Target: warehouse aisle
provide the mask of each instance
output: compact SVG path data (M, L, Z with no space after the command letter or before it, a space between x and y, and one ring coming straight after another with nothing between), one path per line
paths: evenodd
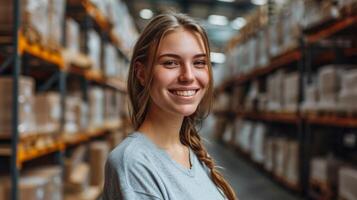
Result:
M213 140L212 136L214 128L212 128L211 124L208 126L204 126L200 132L205 141L205 145L209 153L215 160L218 165L223 167L224 169L221 170L226 178L231 183L237 194L240 200L301 200L275 183L263 174L252 167L250 163L248 163L239 157L234 152Z

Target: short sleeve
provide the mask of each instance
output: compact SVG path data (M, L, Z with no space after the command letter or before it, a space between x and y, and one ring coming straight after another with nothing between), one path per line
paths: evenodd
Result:
M103 200L162 200L157 193L158 193L157 186L150 171L146 171L147 167L143 163L137 162L130 166L128 170L118 170L123 172L119 176L116 168L114 168L109 159L106 164L105 171L105 180L103 192Z

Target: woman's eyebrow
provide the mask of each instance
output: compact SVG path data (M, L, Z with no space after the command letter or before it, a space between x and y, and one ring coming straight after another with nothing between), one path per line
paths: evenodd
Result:
M162 54L157 58L159 59L163 57L169 57L180 58L182 57L176 54L168 53L166 54ZM206 57L206 54L204 53L199 53L201 54L197 54L193 56L193 58L202 57Z

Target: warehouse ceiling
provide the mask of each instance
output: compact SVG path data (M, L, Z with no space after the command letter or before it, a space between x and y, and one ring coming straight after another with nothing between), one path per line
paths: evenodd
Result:
M128 6L129 10L131 13L139 30L143 28L150 19L143 19L140 13L144 11L143 15L148 14L150 17L150 10L155 15L172 10L180 12L186 13L198 20L203 24L207 31L211 42L212 49L216 51L222 51L226 44L227 40L239 31L239 30L233 28L230 24L237 18L245 15L257 7L249 0L220 0L222 1L214 0L180 0L176 1L172 0L124 0ZM208 21L210 15L226 16L226 25L214 25Z

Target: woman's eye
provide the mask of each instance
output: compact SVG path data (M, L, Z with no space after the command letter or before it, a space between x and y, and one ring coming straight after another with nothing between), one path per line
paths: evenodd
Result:
M178 61L171 60L163 62L163 65L166 67L174 67L179 66L179 62Z
M194 64L195 67L203 68L204 67L207 65L205 60L197 60L199 61L195 61Z

